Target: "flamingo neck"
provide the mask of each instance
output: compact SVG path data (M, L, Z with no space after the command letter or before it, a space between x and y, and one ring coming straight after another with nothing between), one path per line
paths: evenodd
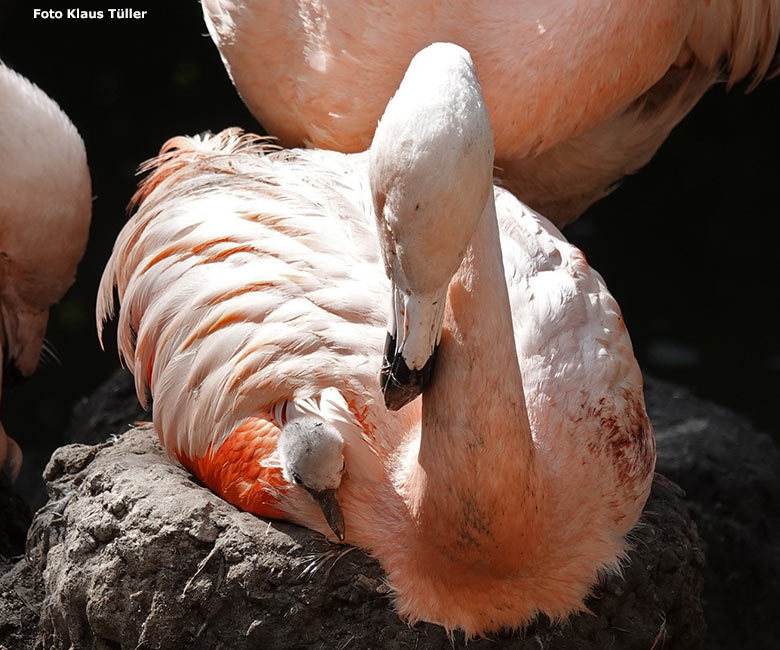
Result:
M470 554L469 547L480 556L481 540L493 542L531 524L529 517L534 518L533 496L537 491L534 447L525 402L521 376L515 348L511 312L504 278L494 200L492 192L461 266L450 283L445 325L432 384L423 397L421 437L416 469L410 474L408 498L411 513L426 536L451 546L444 550L451 555ZM524 502L516 505L509 503L520 496Z

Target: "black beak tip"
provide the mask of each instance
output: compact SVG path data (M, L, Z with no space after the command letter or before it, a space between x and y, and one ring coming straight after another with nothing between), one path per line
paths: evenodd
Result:
M410 384L399 384L390 378L386 383L383 384L384 402L387 409L393 411L399 410L413 400L422 393L423 387L417 382Z
M438 346L434 347L433 352L421 369L417 370L410 369L401 355L396 353L396 342L395 337L388 333L386 341L384 360L380 378L386 408L393 411L397 411L420 395L430 382L437 352Z

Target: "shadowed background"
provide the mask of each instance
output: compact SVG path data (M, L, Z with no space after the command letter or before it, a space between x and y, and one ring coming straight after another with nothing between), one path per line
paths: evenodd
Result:
M723 87L714 88L674 133L651 163L596 206L564 233L584 250L591 264L601 272L622 309L643 370L688 386L698 394L738 410L780 441L780 426L774 412L780 394L780 348L777 319L779 301L777 239L780 208L780 80L773 80L746 96L741 87L726 95ZM75 285L52 311L47 338L57 350L61 363L44 365L27 383L3 395L1 416L7 430L25 449L25 466L19 488L38 506L43 498L40 473L52 450L61 444L73 404L96 387L118 365L113 326L106 330L106 352L100 350L95 333L94 306L97 285L115 237L125 221L125 207L136 186L135 168L156 153L167 138L237 125L255 132L260 127L242 105L207 34L196 0L172 4L136 2L132 8L149 10L143 20L33 20L33 9L105 8L105 3L0 1L0 59L35 82L66 111L84 138L92 173L94 202L91 236Z

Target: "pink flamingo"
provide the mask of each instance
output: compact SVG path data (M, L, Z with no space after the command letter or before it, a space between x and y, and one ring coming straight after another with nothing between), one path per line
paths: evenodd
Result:
M139 207L119 236L101 282L97 308L98 330L113 311L114 285L121 304L118 327L119 352L134 374L140 400L154 399L154 424L164 447L218 494L246 511L293 521L367 550L384 566L400 614L411 621L426 620L472 635L526 624L541 611L554 619L584 609L583 600L603 572L616 571L651 484L655 456L652 431L644 409L641 375L618 307L596 272L554 226L492 183L493 136L469 53L452 44L434 44L417 55L381 119L369 151L355 155L317 150L275 150L234 130L203 138L174 138L164 148L136 197ZM407 403L421 384L412 386L438 348L436 366L422 399ZM383 339L391 341L382 365Z
M314 146L346 152L363 151L370 142L376 124L413 54L434 40L455 42L472 53L484 90L495 136L497 174L502 184L560 227L577 218L590 204L609 193L619 179L646 164L671 131L713 83L725 78L730 86L750 74L755 85L769 70L780 32L780 0L670 0L618 2L603 0L459 0L443 3L432 0L368 0L357 2L322 0L202 0L205 22L239 94L260 123L286 146Z
M50 306L60 298L74 281L77 266L85 249L91 215L91 186L84 145L76 129L57 104L36 86L0 62L0 340L0 363L6 373L12 370L28 376L35 370L42 350ZM16 442L7 435L0 423L0 467L14 479L21 468L22 454Z

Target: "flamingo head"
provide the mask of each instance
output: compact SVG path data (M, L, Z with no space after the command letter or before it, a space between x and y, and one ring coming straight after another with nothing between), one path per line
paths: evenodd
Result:
M340 505L336 495L345 469L344 442L340 433L331 425L317 418L309 416L303 416L288 421L281 429L278 446L278 450L283 476L288 483L304 489L319 506L328 524L339 539L343 541L345 536L345 525Z
M84 145L76 129L57 104L36 86L0 63L0 217L0 334L6 366L12 365L23 377L32 374L38 363L50 308L65 292L75 279L76 268L85 250L91 214L91 186Z
M494 147L489 117L471 58L465 49L449 43L436 43L420 51L412 60L401 83L378 124L369 153L369 178L385 268L393 287L384 366L380 378L387 408L398 410L422 392L433 371L436 348L440 339L449 282L459 267L492 190Z

